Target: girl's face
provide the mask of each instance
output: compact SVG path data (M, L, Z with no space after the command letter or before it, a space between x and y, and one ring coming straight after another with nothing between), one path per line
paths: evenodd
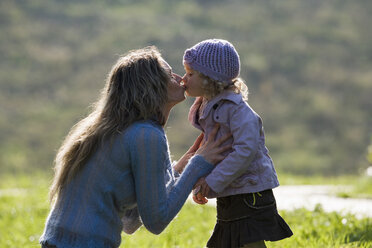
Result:
M185 88L186 92L187 95L193 97L204 96L203 81L204 79L200 76L198 72L194 70L186 64L184 64L184 67L186 72L182 79L183 80L183 84Z
M174 105L185 100L185 90L183 86L181 84L182 79L179 75L172 72L172 68L170 66L167 62L163 60L162 63L163 67L169 75L171 79L169 84L168 85L168 103Z

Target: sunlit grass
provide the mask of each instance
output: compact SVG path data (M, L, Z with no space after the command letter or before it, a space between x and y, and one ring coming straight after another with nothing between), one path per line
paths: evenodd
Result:
M281 215L289 224L294 234L291 238L276 242L266 242L269 248L283 247L281 248L294 247L318 248L320 247L345 247L372 247L372 219L358 219L352 215L342 216L336 213L325 213L320 206L313 211L309 211L304 209L300 209L293 211L280 211ZM172 222L165 232L158 236L152 235L143 228L138 232L131 236L123 236L123 243L121 247L137 247L155 247L204 247L209 237L215 222L215 208L208 206L198 206L190 204L186 204L176 220Z
M50 179L42 174L34 175L0 177L0 247L39 247L38 240L43 230L45 219L49 211L47 196ZM300 209L293 211L280 211L281 215L288 223L294 233L294 237L277 242L267 242L267 246L271 248L280 247L304 247L308 248L329 247L341 247L345 248L360 247L372 247L372 218L359 219L352 215L341 215L337 213L325 213L319 205L314 211ZM187 203L176 218L161 235L152 235L143 227L133 235L122 234L122 247L165 247L204 247L214 227L216 211L214 207L196 205Z
M286 220L292 229L294 236L288 239L273 243L268 242L268 247L304 247L309 248L330 247L372 247L372 218L359 220L353 215L341 215L335 212L328 213L324 212L321 206L317 206L312 212L304 209L300 209L293 211L282 211L281 213L282 217Z
M212 232L215 222L216 211L214 207L208 206L199 206L187 202L184 206L176 219L172 222L170 224L164 232L159 235L154 235L149 232L143 227L133 235L130 236L126 235L122 235L123 243L121 247L204 247Z
M44 226L45 219L49 209L47 197L49 180L46 177L35 174L30 176L1 176L0 182L0 247L36 247Z

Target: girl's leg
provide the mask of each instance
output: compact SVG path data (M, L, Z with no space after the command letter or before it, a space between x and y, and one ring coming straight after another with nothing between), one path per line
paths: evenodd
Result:
M252 243L245 244L242 248L266 248L265 242L262 240L260 241L259 241Z

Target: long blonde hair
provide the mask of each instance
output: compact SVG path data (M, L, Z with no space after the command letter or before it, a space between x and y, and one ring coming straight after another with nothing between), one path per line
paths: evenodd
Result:
M224 91L225 90L231 90L235 92L236 93L240 93L245 101L249 100L248 99L248 93L249 95L248 87L244 82L242 78L237 78L233 79L231 83L229 84L225 82L221 82L217 80L215 80L209 77L198 71L196 71L203 80L203 84L202 87L205 93L210 99L213 98Z
M49 195L51 201L56 198L63 188L82 168L94 152L106 141L111 139L124 130L131 124L136 121L150 119L157 121L160 125L164 125L166 121L163 112L163 108L167 100L167 85L170 81L170 77L162 66L162 58L160 53L156 47L153 46L131 51L125 55L120 57L116 63L112 68L107 78L105 86L98 101L94 104L92 112L85 118L72 127L57 153L55 161L55 174Z

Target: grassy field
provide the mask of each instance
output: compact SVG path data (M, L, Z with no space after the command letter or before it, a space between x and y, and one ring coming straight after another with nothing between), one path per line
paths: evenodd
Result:
M37 174L29 176L1 176L0 185L0 247L39 247L38 241L44 226L44 222L49 210L47 195L49 180L46 176ZM304 247L309 248L340 247L344 248L348 247L372 247L372 219L358 219L352 215L342 216L336 213L325 213L320 206L313 211L299 209L295 211L281 211L281 214L289 224L294 232L294 236L288 239L274 243L268 242L267 246L272 248L277 247ZM162 234L157 236L150 233L142 228L132 236L122 235L123 241L121 247L180 247L204 247L214 226L215 218L215 208L207 206L198 206L188 203L183 208L176 219L172 222Z

